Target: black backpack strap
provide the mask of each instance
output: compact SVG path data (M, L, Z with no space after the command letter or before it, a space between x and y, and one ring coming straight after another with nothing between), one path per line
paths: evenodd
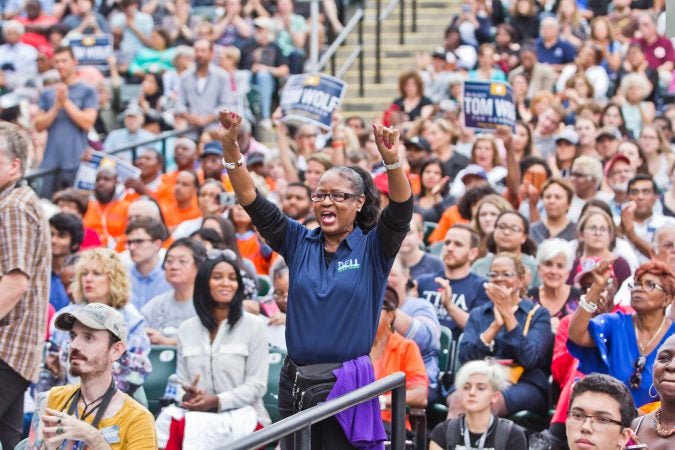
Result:
M514 425L514 424L511 420L499 418L497 423L495 435L495 450L506 450L506 446L508 441L509 436Z
M462 417L458 417L449 421L446 430L446 445L445 449L450 450L454 449L456 445L460 443L461 437Z

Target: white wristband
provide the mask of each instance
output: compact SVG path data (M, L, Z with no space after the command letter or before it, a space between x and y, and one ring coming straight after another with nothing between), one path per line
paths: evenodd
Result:
M239 160L235 162L227 162L223 157L223 164L225 168L229 170L233 170L244 165L245 165L245 160L243 155L241 155Z
M490 341L489 343L485 341L484 337L482 332L479 336L480 341L482 342L484 346L488 348L490 352L494 352L494 347L495 343L494 340Z
M582 295L580 298L579 305L583 310L591 314L595 313L598 307L597 304L592 303L587 301L586 299L586 295Z
M384 163L384 160L383 162L385 169L388 171L394 170L401 167L401 164L400 157L395 163L389 164Z

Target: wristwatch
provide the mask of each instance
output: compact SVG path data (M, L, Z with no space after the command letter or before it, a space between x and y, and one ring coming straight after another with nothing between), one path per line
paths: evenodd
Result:
M386 164L383 160L383 164L386 170L389 171L394 170L402 166L401 165L400 157L397 161L391 164Z
M242 166L245 165L245 160L243 155L242 154L240 158L238 161L234 162L227 162L223 157L223 164L227 170L233 170Z

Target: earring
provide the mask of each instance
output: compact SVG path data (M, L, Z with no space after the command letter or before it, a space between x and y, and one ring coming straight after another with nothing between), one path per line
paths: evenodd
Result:
M648 391L649 396L654 399L658 397L658 392L656 392L654 384L652 383ZM654 389L654 394L652 394L652 389Z
M361 212L361 208L358 208L357 211L357 213Z

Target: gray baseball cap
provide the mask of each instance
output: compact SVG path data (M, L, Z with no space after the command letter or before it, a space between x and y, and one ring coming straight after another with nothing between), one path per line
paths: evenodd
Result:
M108 330L122 341L126 343L128 334L127 326L124 318L117 310L107 305L99 303L90 303L85 306L81 307L74 311L68 312L64 312L58 315L55 321L56 328L65 331L70 331L76 321L89 328L97 330Z

